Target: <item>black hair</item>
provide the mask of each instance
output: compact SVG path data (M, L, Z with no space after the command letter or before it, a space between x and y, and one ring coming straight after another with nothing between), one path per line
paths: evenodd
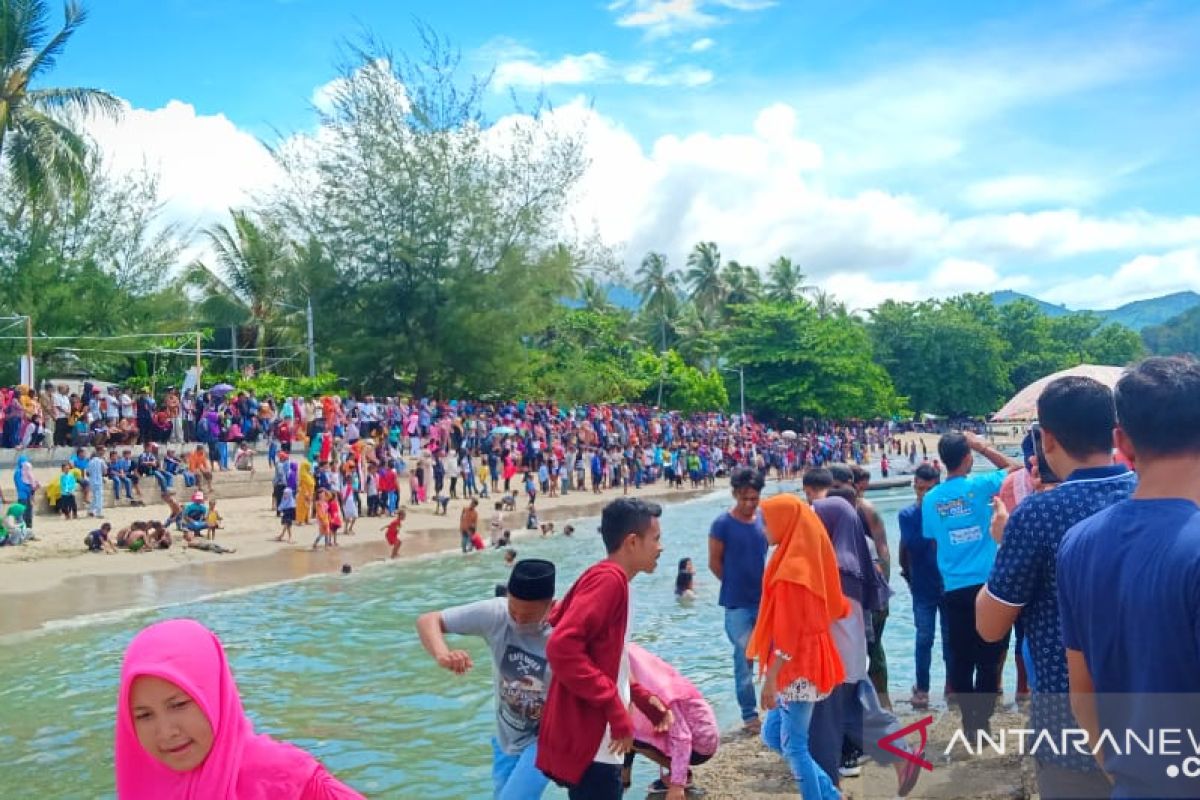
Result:
M844 464L839 463L835 463L828 466L829 471L835 484L854 484L854 474L850 467Z
M506 584L501 583L497 583L494 587L494 597L501 598L508 596L508 590Z
M344 563L341 568L342 574L351 574L352 570L352 566L348 563Z
M1068 455L1079 460L1097 454L1110 454L1113 446L1112 431L1116 424L1116 414L1113 393L1107 386L1091 378L1079 376L1067 376L1055 380L1045 387L1037 402L1038 419L1043 428L1053 434Z
M1119 381L1114 394L1118 423L1128 436L1139 455L1166 456L1200 453L1200 363L1190 357L1151 357L1132 367Z
M959 432L949 432L941 436L938 443L938 455L948 471L954 471L961 467L964 461L971 457L970 447L965 435Z
M850 467L853 477L855 483L870 479L870 472L866 469L859 465L855 464Z
M660 517L663 509L659 504L635 498L622 497L609 503L602 511L600 530L608 554L616 553L629 534L643 535L649 527L652 519Z
M916 469L913 474L916 479L928 482L939 482L941 477L940 471L930 463L922 463Z
M857 492L852 486L846 485L840 485L832 488L828 491L828 497L839 497L845 500L853 506L857 506L858 498Z
M765 480L762 474L758 470L747 467L741 467L734 470L731 475L730 484L732 489L735 493L746 488L751 488L757 491L761 492L765 485Z
M675 594L680 595L691 588L694 580L694 575L684 569L686 565L692 559L688 558L682 558L679 562L675 586Z
M822 489L827 489L833 486L834 480L832 473L827 469L822 467L808 470L803 474L802 485L807 488Z

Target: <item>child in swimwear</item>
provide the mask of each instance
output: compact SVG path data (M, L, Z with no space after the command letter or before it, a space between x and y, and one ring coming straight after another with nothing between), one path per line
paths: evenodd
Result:
M397 516L383 529L386 531L385 538L387 542L391 547L391 551L390 558L396 558L402 544L399 534L402 525L406 517L406 509L400 508L397 512Z
M206 518L206 524L208 532L208 538L214 541L216 531L223 526L220 524L223 519L217 510L217 499L211 499L209 503L209 509Z

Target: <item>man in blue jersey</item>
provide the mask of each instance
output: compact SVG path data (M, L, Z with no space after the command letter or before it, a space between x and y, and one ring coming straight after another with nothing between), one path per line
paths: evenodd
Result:
M1195 743L1200 736L1200 364L1189 358L1149 358L1125 373L1114 391L1117 421L1115 445L1138 473L1138 485L1132 496L1073 526L1057 553L1057 584L1072 708L1079 724L1100 747L1097 760L1113 782L1112 797L1200 797L1200 782L1194 770ZM1150 750L1126 744L1130 735L1154 740ZM1182 739L1182 749L1162 737Z
M1130 496L1137 484L1136 476L1124 466L1113 464L1112 445L1115 411L1112 391L1105 385L1086 377L1063 377L1047 385L1037 404L1046 463L1037 465L1064 480L1053 489L1025 497L1007 521L1002 504L995 512L993 528L998 538L999 550L986 587L979 593L976 603L977 630L985 641L999 641L1008 635L1019 614L1023 621L1032 667L1034 690L1030 727L1060 742L1065 731L1078 728L1069 704L1066 658L1061 635L1055 564L1062 539L1073 525ZM1111 787L1089 754L1075 751L1061 752L1046 746L1035 751L1039 795L1047 799L1107 796Z
M948 626L951 674L949 683L959 700L964 732L973 741L977 730L987 730L994 707L1001 656L1007 649L1007 637L1000 643L985 642L976 631L975 598L990 574L997 548L990 534L992 503L1009 471L1020 466L972 433L947 433L939 440L938 453L947 471L947 480L927 493L921 505L923 537L936 541L938 568L943 580L945 609ZM978 452L999 469L972 476L973 452Z

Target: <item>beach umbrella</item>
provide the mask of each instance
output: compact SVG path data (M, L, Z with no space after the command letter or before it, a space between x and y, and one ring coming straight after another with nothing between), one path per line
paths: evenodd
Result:
M215 395L224 395L234 391L235 387L226 383L222 383L208 389L209 393Z
M792 430L784 430L781 436L785 439L793 440L797 438L797 433Z
M1037 402L1041 394L1048 385L1058 378L1072 376L1092 378L1109 387L1114 387L1126 370L1121 367L1085 364L1046 376L1030 384L1021 390L991 417L993 422L1007 422L1032 421L1037 418Z
M516 433L515 429L509 426L497 426L491 430L491 435L510 435Z

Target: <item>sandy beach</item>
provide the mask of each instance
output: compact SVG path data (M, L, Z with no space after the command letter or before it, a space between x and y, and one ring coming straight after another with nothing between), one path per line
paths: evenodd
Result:
M280 526L270 507L270 472L260 468L255 474L231 471L214 475L214 493L224 520L216 541L238 552L224 555L183 547L181 535L169 550L101 554L87 553L83 537L99 524L82 510L78 520L67 521L57 515L38 513L34 521L35 540L21 546L0 548L0 635L38 628L48 622L80 615L192 600L214 592L293 579L386 558L390 549L382 537L387 518L359 518L354 535L339 535L339 547L314 551L310 547L316 532L315 522L293 528L293 544L275 542ZM466 500L452 500L446 516L435 515L433 503L408 508L400 559L459 549L458 518ZM560 532L566 520L597 514L604 503L620 495L620 490L609 490L598 496L589 491L537 499L541 522L555 522ZM117 530L137 520L164 519L168 514L153 480L142 480L146 506L113 505L107 485L104 518ZM629 492L648 499L678 502L712 490L674 490L662 483ZM518 499L517 511L506 513L506 526L517 540L538 533L524 531L525 507ZM59 471L44 466L35 470L38 480L46 485ZM490 520L492 499L480 501L481 520ZM39 491L38 507L44 507Z
M929 728L927 757L934 767L932 772L924 772L910 798L934 800L969 798L976 800L1012 800L1038 797L1032 759L1011 755L1000 756L989 750L985 755L967 757L955 753L952 761L943 755L958 724L958 713L943 710L933 712L937 720ZM795 780L782 756L767 749L760 739L738 731L726 735L716 756L710 762L695 769L695 784L706 791L705 800L769 800L798 796ZM842 795L848 800L875 800L896 796L896 776L893 768L880 766L872 761L864 764L861 777L841 780ZM1027 722L1025 712L1009 704L993 716L993 730L1024 727ZM913 722L932 712L913 712L904 704L897 703L895 711L903 725Z

